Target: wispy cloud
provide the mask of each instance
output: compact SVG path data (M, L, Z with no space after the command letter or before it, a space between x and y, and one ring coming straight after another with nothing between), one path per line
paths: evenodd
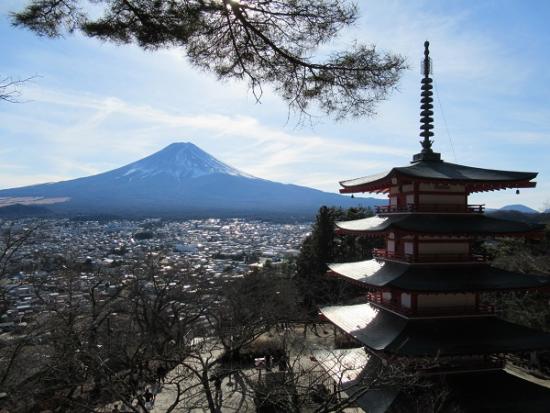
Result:
M28 132L32 129L33 134L41 136L42 144L50 143L54 149L54 159L58 170L68 172L68 177L78 173L96 173L102 158L96 156L107 149L129 152L129 156L146 155L166 143L169 136L181 136L183 130L189 137L198 136L208 147L227 146L227 157L224 151L215 151L218 156L243 170L264 178L293 181L293 173L300 164L310 170L317 167L320 173L329 159L341 159L348 169L353 163L353 158L360 154L374 158L382 155L403 158L409 155L407 150L389 145L376 145L356 142L338 137L288 131L271 127L252 117L239 115L232 116L216 114L186 114L158 109L147 105L135 105L118 98L66 93L35 87L30 94L34 103L47 110L69 113L74 122L61 129L58 124L49 125L46 118L33 125L20 126ZM71 158L76 152L81 154L89 150L97 161L90 160L86 163ZM368 163L361 162L362 173L369 167ZM235 147L248 148L254 150L235 150ZM303 184L315 184L302 178ZM332 188L336 183L337 177L333 177Z
M26 104L1 107L0 116L0 141L1 187L78 177L114 168L147 155L176 140L191 140L212 154L240 169L260 177L335 191L339 180L366 175L407 163L418 147L419 77L418 69L424 40L430 40L438 96L445 111L446 126L437 103L435 117L436 149L452 160L451 139L459 162L490 167L514 168L540 170L541 186L535 190L522 192L521 200L505 192L485 195L496 204L531 201L535 206L547 199L550 168L545 160L549 139L548 119L550 112L546 68L550 62L545 49L548 32L544 19L545 33L538 32L529 24L508 25L509 22L532 20L532 9L499 2L447 2L390 0L384 1L365 0L359 4L362 15L357 25L332 46L347 47L353 38L376 44L379 49L400 53L408 59L412 70L404 74L398 91L378 107L377 117L339 123L320 117L313 128L294 129L292 119L287 123L287 109L268 87L261 105L257 104L242 82L220 82L188 65L181 48L151 54L132 46L117 47L74 35L64 40L39 39L28 32L11 28L6 19L0 21L0 33L5 37L0 72L15 74L41 74L41 79L24 88ZM5 0L0 7L0 13L20 7L18 0Z

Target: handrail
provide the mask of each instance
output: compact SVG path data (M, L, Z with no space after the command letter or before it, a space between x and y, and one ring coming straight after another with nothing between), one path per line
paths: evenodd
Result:
M448 315L488 315L496 313L494 305L486 304L479 304L476 306L445 306L423 307L415 309L404 307L398 303L387 300L384 299L381 292L376 292L374 293L367 293L367 299L368 301L405 315L425 316Z
M394 259L411 263L449 262L485 262L489 259L486 255L480 254L453 254L445 253L417 254L416 256L413 254L406 254L389 251L375 247L372 251L373 257L378 258Z
M466 205L448 204L408 204L405 206L387 205L381 206L377 206L375 210L377 214L400 212L446 212L469 213L483 213L485 209L485 204L470 204Z

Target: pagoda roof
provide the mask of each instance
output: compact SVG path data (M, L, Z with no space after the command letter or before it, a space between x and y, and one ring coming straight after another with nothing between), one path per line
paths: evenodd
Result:
M539 174L535 172L523 172L488 169L450 163L442 161L419 161L403 167L395 167L385 172L377 174L349 180L341 181L340 193L371 192L382 192L390 187L392 178L407 178L420 181L435 181L445 183L459 183L468 185L469 192L475 192L493 189L532 187L536 184L530 181Z
M355 220L335 222L338 232L352 234L369 234L384 233L395 230L405 232L420 234L475 235L501 236L527 233L537 231L542 231L545 227L544 225L499 219L477 214L416 214L404 213L384 216L376 216Z
M496 412L503 413L518 413L522 412L537 413L547 413L550 405L550 389L512 374L505 370L472 372L448 375L446 380L451 392L451 397L459 405L459 410L468 413Z
M366 352L364 348L359 348L327 350L329 349L316 350L313 354L315 360L327 373L330 377L351 399L355 399L355 403L365 411L371 413L382 413L386 412L396 399L400 392L396 387L385 387L371 388L365 391L365 386L368 386L368 382L377 378L380 370L381 361L376 357Z
M550 286L550 277L512 272L493 267L487 264L440 265L429 265L401 263L399 262L371 259L363 261L348 263L335 263L327 265L331 272L368 286L379 288L390 287L407 291L440 292L489 291L540 288Z
M550 389L510 373L506 369L479 371L437 375L433 377L438 384L444 383L450 393L448 399L463 412L468 413L496 412L505 413L517 413L521 412L540 413L547 413L550 402ZM369 379L376 379L379 373L370 367L375 359L361 348L320 350L314 352L315 359L341 389L351 398L361 394L356 400L357 405L366 412L373 413L383 413L396 407L409 407L411 402L410 396L402 393L394 379L395 385L369 386ZM382 382L392 380L382 376Z
M357 340L373 350L408 357L430 357L462 355L508 353L533 350L550 349L550 334L538 331L508 322L492 316L464 318L407 319L368 303L355 305L325 307L320 310L324 317Z
M315 350L313 354L315 361L319 363L332 379L344 387L352 385L364 379L375 376L380 366L380 359L365 351L364 347L344 349L323 349Z

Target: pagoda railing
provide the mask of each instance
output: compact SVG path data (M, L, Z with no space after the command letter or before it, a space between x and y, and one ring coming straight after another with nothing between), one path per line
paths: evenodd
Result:
M485 205L483 204L459 205L453 204L408 204L405 206L388 205L382 206L377 206L375 210L377 214L391 213L416 212L440 212L463 213L483 213L485 209Z
M495 313L495 306L488 304L479 304L476 306L438 306L422 307L414 309L409 307L405 307L399 303L395 302L390 299L385 299L381 292L373 292L367 294L367 300L372 303L404 315L423 317L445 316L460 315L491 315Z
M466 360L461 357L456 358L452 357L441 358L437 361L428 362L428 367L419 362L414 365L419 374L426 375L439 375L443 373L456 373L466 371L466 372L502 369L506 366L506 361L504 358L497 356L487 356L482 359Z
M394 252L384 249L374 248L372 252L373 257L377 258L397 260L412 263L426 263L457 262L485 262L489 259L486 255L478 254L451 254L447 253L417 254L409 254Z

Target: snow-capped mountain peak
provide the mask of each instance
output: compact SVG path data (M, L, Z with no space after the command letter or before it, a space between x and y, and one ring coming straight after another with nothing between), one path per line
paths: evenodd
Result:
M121 217L168 216L183 218L221 216L244 217L265 217L270 219L283 216L312 218L321 205L335 205L344 207L361 205L379 205L388 202L383 200L365 199L358 198L354 199L301 186L279 183L249 176L209 155L191 143L175 143L147 157L116 169L90 176L54 183L0 190L0 197L44 199L54 199L60 202L49 205L47 209L60 214L75 215L116 215Z
M152 177L158 175L168 175L180 179L196 178L201 176L215 174L222 174L252 178L254 177L238 170L220 161L190 142L178 142L169 145L163 149L147 157L130 164L118 170L120 175L132 179L140 179Z

